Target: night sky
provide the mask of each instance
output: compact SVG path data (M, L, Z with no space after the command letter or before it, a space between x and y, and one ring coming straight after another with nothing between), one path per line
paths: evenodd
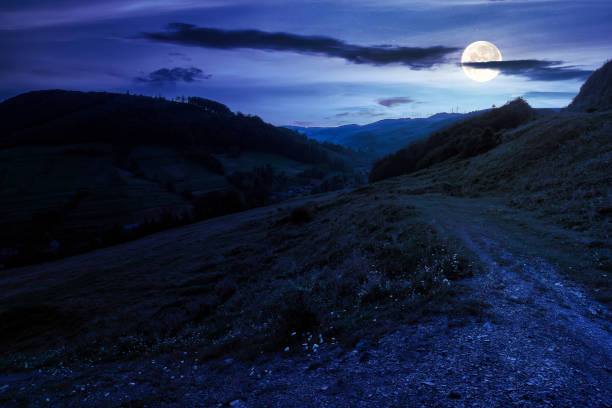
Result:
M332 126L349 123L367 123L386 118L421 117L444 111L469 111L497 105L522 95L535 107L562 107L568 104L590 72L612 57L612 0L587 1L535 0L430 0L426 1L376 0L297 1L293 0L173 0L116 1L112 0L3 0L0 4L0 44L3 54L0 64L0 100L26 91L51 88L139 93L149 95L206 97L226 104L233 110L257 115L276 125ZM504 61L495 65L502 73L490 82L478 83L467 78L458 64L463 49L473 41L490 41L500 49Z

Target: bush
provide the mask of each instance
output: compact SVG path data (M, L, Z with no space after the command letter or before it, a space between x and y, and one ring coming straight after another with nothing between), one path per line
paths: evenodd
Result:
M289 219L292 223L297 224L302 224L310 222L312 220L312 216L308 208L302 206L300 207L295 208L291 211Z

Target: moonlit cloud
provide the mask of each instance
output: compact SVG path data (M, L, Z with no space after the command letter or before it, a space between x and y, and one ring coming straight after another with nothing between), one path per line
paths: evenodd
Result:
M580 69L572 66L560 66L564 63L557 61L527 60L514 60L512 61L469 62L462 64L464 65L478 68L499 69L503 75L514 75L526 77L532 80L543 81L557 81L577 79L585 80L593 71Z
M151 40L176 44L222 49L238 49L243 48L273 51L284 51L341 58L356 64L382 65L393 64L400 64L416 69L428 68L447 61L449 54L457 52L459 48L438 46L424 48L418 47L388 46L365 46L350 44L334 38L321 36L306 36L280 32L267 32L256 30L224 30L212 28L197 27L191 24L173 23L167 26L167 31L161 32L144 33L143 36Z

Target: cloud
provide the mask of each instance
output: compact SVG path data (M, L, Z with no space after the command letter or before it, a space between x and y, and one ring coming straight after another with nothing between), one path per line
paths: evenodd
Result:
M166 83L174 83L182 81L190 83L202 79L208 79L213 75L204 75L202 70L195 67L187 68L176 67L171 69L167 68L163 68L152 72L145 77L138 77L134 79L138 82L143 82L159 84Z
M379 104L386 107L392 107L396 105L407 104L414 102L412 99L405 97L389 97L391 98L387 98L379 100L378 103Z
M309 127L313 125L315 123L308 121L293 121L294 125L302 127Z
M533 92L528 92L523 95L523 97L528 98L542 98L563 99L572 98L576 96L577 92L551 92L535 91L531 91Z
M321 55L342 58L353 63L375 65L400 64L416 69L430 68L434 65L445 62L449 54L460 51L456 48L437 46L425 48L390 46L385 45L377 46L364 46L349 44L334 38L319 36L305 36L288 33L278 32L273 33L256 30L226 30L198 27L190 24L172 23L167 26L167 32L143 33L144 38L156 41L193 46L222 49L250 48L271 51L287 51L311 55Z
M511 60L509 61L499 61L463 63L463 65L470 66L476 68L483 68L496 69L500 70L502 74L522 76L532 80L545 81L555 81L575 79L585 80L593 71L579 69L574 66L560 66L562 61L526 60Z

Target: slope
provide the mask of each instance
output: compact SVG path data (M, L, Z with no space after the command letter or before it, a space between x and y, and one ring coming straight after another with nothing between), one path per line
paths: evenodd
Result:
M276 207L262 208L156 234L141 240L54 263L7 271L0 276L4 374L0 380L5 385L0 401L7 406L34 404L48 399L66 405L153 405L212 406L220 404L266 406L353 406L365 401L376 406L420 406L452 401L469 406L600 406L612 397L609 311L591 299L590 289L566 278L572 269L592 268L594 250L583 242L584 232L560 229L497 200L415 194L407 188L408 177L390 179L349 193L331 194L309 203L296 201L279 211Z

